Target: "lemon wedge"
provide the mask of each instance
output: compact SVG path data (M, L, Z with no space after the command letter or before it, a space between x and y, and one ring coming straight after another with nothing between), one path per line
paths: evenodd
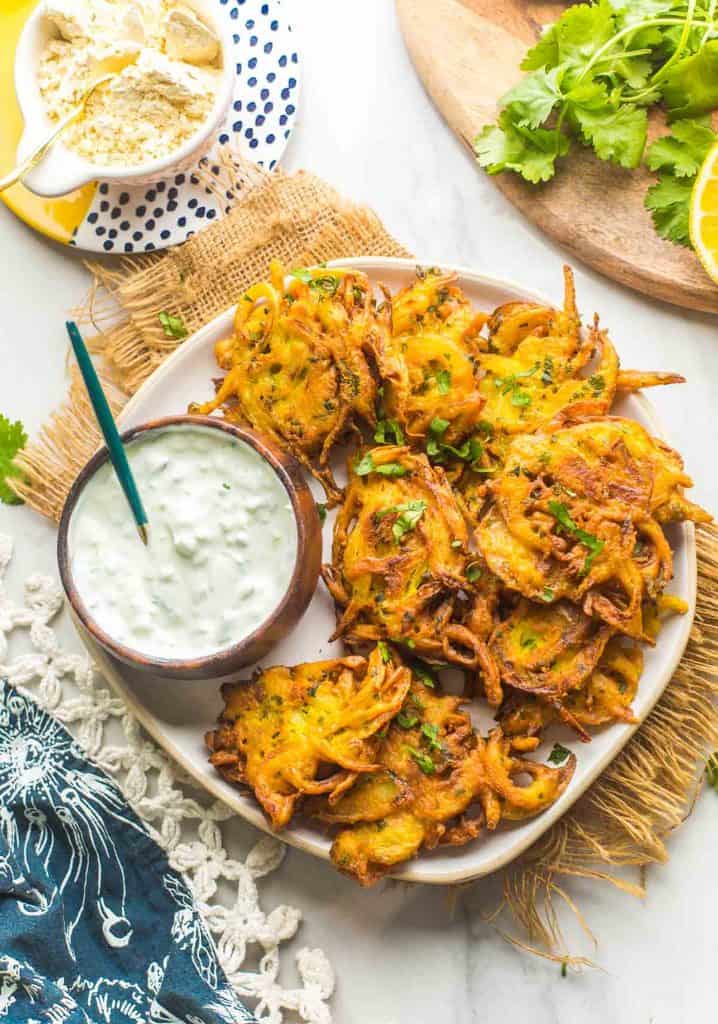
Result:
M699 171L692 191L689 218L689 227L691 243L709 276L718 284L718 143L715 143L707 154Z

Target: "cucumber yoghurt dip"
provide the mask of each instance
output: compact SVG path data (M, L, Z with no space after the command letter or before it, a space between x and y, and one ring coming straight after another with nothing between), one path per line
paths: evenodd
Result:
M297 557L297 523L289 495L272 466L250 445L218 429L203 426L177 425L144 432L126 445L127 456L149 519L149 544L146 548L138 537L134 521L110 462L105 462L85 484L71 516L68 539L70 571L81 602L98 626L116 642L149 657L176 660L208 656L241 641L259 627L280 603L289 586Z

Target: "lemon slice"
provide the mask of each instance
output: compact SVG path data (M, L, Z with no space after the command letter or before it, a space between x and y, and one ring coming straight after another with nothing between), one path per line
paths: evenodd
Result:
M697 176L692 192L690 205L689 226L691 243L709 276L718 284L718 142L712 146L705 158Z

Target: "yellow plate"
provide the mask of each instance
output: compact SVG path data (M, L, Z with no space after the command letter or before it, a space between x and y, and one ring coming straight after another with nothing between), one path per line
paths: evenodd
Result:
M698 173L691 197L690 216L690 235L692 244L709 276L718 284L718 142L709 151Z
M16 99L14 85L14 60L16 45L27 17L37 4L37 0L0 0L0 109L4 112L0 121L0 176L9 172L15 164L16 151L22 130L22 120ZM46 199L34 195L19 183L3 193L0 197L13 212L29 225L41 233L64 244L69 244L75 231L83 221L95 195L96 185L92 184L59 199Z
M225 216L231 210L236 185L223 184L226 193L207 181L207 173L191 170L148 184L95 183L59 199L40 198L18 184L0 196L23 221L52 239L90 251L126 254L149 252L184 242L187 238ZM217 128L217 144L232 146L264 167L273 168L282 155L295 122L299 77L299 57L280 0L213 0L232 27L233 49L228 58L236 68L234 95L227 119ZM23 122L15 97L13 75L15 50L23 25L39 0L0 0L0 175L13 168Z

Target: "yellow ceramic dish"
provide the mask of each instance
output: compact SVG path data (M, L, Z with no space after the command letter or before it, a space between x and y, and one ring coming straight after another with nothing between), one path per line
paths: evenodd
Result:
M8 173L15 164L16 151L22 132L22 120L15 96L14 77L14 61L16 45L26 20L39 0L3 0L0 6L0 106L4 113L0 121L0 175ZM96 187L94 182L60 199L45 199L34 195L20 183L5 191L0 197L15 214L37 231L64 244L70 243L74 232L83 221L95 195Z

